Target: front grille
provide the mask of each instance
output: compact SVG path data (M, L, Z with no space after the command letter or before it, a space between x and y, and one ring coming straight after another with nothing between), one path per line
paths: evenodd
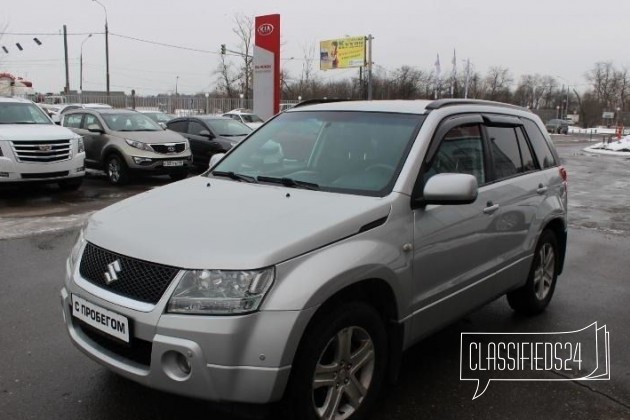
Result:
M74 317L73 321L78 328L92 341L99 346L111 352L124 358L145 366L149 368L151 360L152 343L147 341L136 338L132 338L129 344L115 340L79 320Z
M185 150L185 143L174 143L172 144L152 144L151 146L155 152L162 154L167 154L180 153Z
M26 141L12 142L13 151L16 157L19 162L26 162L45 163L61 161L70 159L71 155L71 142L68 138L67 140L51 140L47 141L31 140Z
M58 172L35 173L22 173L20 174L22 179L41 179L48 178L63 177L68 176L69 172L67 171L60 171Z
M153 304L157 303L179 271L177 268L131 258L112 252L88 243L83 254L80 265L80 274L88 281L108 291L136 300ZM107 266L117 260L118 261L119 272ZM107 284L106 274L112 279L112 271L118 279Z

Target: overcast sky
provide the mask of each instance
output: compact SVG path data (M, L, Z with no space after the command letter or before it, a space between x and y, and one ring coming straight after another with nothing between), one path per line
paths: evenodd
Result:
M236 50L238 41L232 30L236 13L251 16L276 13L281 14L282 53L283 65L293 77L299 76L305 47L326 39L370 34L374 36L373 59L377 66L391 70L406 64L431 72L439 52L443 74L450 72L454 48L459 72L463 71L464 61L468 57L476 70L485 73L491 65L509 68L516 82L523 74L546 74L556 76L559 82L586 88L584 75L597 61L611 61L618 67L630 66L628 35L630 31L630 0L549 0L545 1L481 0L316 0L240 0L232 1L168 0L100 0L107 10L110 34L110 89L129 91L134 87L140 95L173 91L177 81L179 93L199 93L214 88L219 55L182 50L148 44L116 36L120 35L215 52L224 44ZM92 0L23 0L3 5L0 17L0 28L7 26L0 43L10 51L7 55L0 48L0 69L31 80L36 90L42 92L58 92L64 88L63 37L57 35L66 24L69 35L70 87L78 90L80 46L90 32L95 34L83 44L84 65L83 90L105 90L104 9ZM321 78L338 78L356 75L357 69L319 72ZM31 40L35 36L42 41L39 47ZM22 45L23 52L15 48L16 41ZM40 35L17 35L13 33L31 33Z

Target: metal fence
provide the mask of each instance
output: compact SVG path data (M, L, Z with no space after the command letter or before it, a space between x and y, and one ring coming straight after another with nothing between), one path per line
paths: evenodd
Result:
M113 95L103 95L84 93L80 95L76 94L66 95L58 97L59 102L72 103L97 103L108 104L115 108L124 108L142 110L153 110L160 111L180 116L203 114L220 114L235 109L240 108L253 109L253 99L235 98L218 98L214 97L177 95L151 96ZM297 103L297 101L283 101L283 103Z

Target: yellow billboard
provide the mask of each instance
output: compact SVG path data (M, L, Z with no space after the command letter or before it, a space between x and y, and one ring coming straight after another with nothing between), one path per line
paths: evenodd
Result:
M365 36L360 36L356 37L349 37L331 40L320 41L320 69L322 70L350 68L364 66L365 64Z

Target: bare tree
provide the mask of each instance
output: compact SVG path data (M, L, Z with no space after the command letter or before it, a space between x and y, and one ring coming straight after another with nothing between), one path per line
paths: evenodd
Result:
M487 90L486 94L488 99L493 100L501 100L505 101L509 99L510 93L509 89L513 79L508 69L500 66L492 66L489 70L487 75L484 81L486 85Z
M238 49L240 58L242 62L241 64L239 76L242 94L247 101L251 97L251 93L253 77L253 39L254 19L250 16L239 14L234 17L235 26L232 30L237 37L239 41Z
M217 90L225 94L227 98L232 98L236 97L236 88L235 84L240 80L239 75L235 73L233 69L232 64L227 60L225 55L221 55L220 58L221 61L218 66L215 72L218 78L217 86Z

